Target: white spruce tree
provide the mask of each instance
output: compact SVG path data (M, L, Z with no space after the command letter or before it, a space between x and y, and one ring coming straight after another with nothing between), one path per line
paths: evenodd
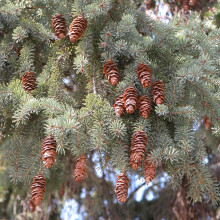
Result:
M220 68L219 53L220 33L219 29L210 29L208 23L202 22L197 14L191 14L187 23L175 17L169 25L152 20L136 8L136 3L124 0L105 0L45 1L13 1L3 0L0 4L0 138L1 163L8 167L1 177L7 174L14 183L26 186L27 194L30 194L29 186L33 177L41 172L47 180L46 194L54 190L65 180L73 178L66 175L65 170L73 167L71 160L72 155L76 158L81 155L91 156L95 152L99 159L99 165L102 170L114 170L117 174L126 173L130 179L135 175L144 176L144 161L140 161L139 170L132 170L129 163L131 141L134 133L140 130L146 133L148 141L144 154L148 154L151 162L162 168L158 170L167 172L173 189L176 190L184 186L186 196L192 203L206 201L215 204L219 201L219 186L205 162L210 155L216 155L220 133L219 120L220 115L219 94L219 72ZM138 95L147 95L152 100L152 109L146 119L139 114L138 108L131 114L125 113L120 117L116 116L113 106L115 100L130 86L134 87ZM137 77L137 65L145 62L152 72L152 84L159 79L165 86L165 98L162 104L155 104L155 93L151 93L151 86L144 88ZM87 26L79 21L76 35L80 38L71 42L73 28L65 38L59 39L53 32L51 20L55 14L62 14L68 26L80 15L87 19ZM49 169L44 167L41 155L41 147L43 139L51 134L57 142L57 152L55 166ZM34 88L32 92L28 92L22 81L22 75L28 71L33 72L36 78L36 87L27 79L29 87ZM108 60L113 60L117 68L110 66L110 73L103 75L103 67ZM119 81L118 85L111 85L108 79L118 71ZM206 131L203 123L206 116L210 119L210 126ZM81 35L80 28L86 30Z

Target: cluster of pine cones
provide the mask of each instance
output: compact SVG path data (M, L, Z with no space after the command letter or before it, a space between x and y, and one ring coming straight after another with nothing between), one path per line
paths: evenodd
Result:
M129 86L129 87L125 89L124 93L118 97L115 101L114 105L114 109L117 116L122 116L126 110L127 114L132 114L138 107L140 115L144 118L148 118L149 114L152 109L151 99L146 95L141 95L139 98L136 90L133 86ZM144 88L149 87L151 87L150 86L152 82L151 75L151 70L148 65L142 62L137 67L137 77ZM165 99L165 87L162 81L158 80L152 84L151 89L151 93L153 100L156 104L163 104ZM106 70L108 66L107 77L110 82L115 79L115 71L113 75L111 69L112 65L107 65L111 61L109 61L105 64L104 69ZM116 78L119 79L119 77Z
M70 41L74 42L81 38L85 31L87 27L87 22L86 18L82 15L78 15L78 17L74 19L69 27L69 34ZM65 19L61 14L57 14L53 16L52 21L52 27L55 35L60 39L62 39L66 37L67 33L67 27Z
M35 211L36 206L40 204L43 199L45 192L46 187L46 183L45 179L41 173L37 174L39 175L33 177L33 180L31 186L31 198L28 204L31 211ZM56 149L57 145L56 141L52 135L48 135L42 142L41 149L41 154L43 163L46 168L49 168L53 166L56 158ZM76 165L73 176L76 182L80 182L87 177L86 166L86 159L87 159L86 155L79 155L76 162Z

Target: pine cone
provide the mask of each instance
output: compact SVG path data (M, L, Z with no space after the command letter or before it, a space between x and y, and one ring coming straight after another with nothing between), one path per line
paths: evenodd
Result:
M76 166L74 172L74 180L78 183L85 179L87 177L86 166L86 162L87 158L86 155L81 155L79 156L78 157L76 162Z
M67 34L67 27L65 19L61 14L57 14L53 16L52 21L52 27L55 35L60 39L66 38L65 37Z
M147 0L146 2L146 6L147 10L150 10L152 8L153 4L152 0Z
M146 95L141 95L139 98L138 109L139 107L139 112L142 117L146 119L147 117L148 119L149 114L152 109L151 105L151 101L149 97Z
M27 71L23 74L22 79L22 85L25 91L27 91L29 93L35 89L36 89L36 78L34 73L29 71Z
M124 109L123 95L120 95L115 101L114 108L116 115L121 117L123 115L125 108Z
M106 77L111 84L115 86L118 84L119 80L118 68L117 67L114 61L110 60L108 60L105 64L103 68L103 72L106 76Z
M130 154L130 158L129 162L131 167L133 170L137 170L141 164L141 162L139 162L136 160L135 160L134 156L134 152L131 151Z
M208 130L210 129L211 125L211 121L209 117L205 116L204 123L205 129Z
M49 168L54 164L56 156L56 148L57 144L52 135L48 135L43 141L41 147L41 152L43 163L45 167Z
M81 38L85 31L87 27L87 22L86 17L85 19L82 15L78 15L78 17L72 21L72 22L69 28L69 33L70 41L74 42L78 40L80 38Z
M150 154L149 154L146 156L144 169L145 173L145 180L146 184L147 184L152 181L155 177L156 169L156 164L152 164L151 160L150 162L149 160Z
M188 11L190 7L189 2L189 0L183 0L183 9L186 11Z
M162 81L158 80L156 81L152 84L151 91L151 93L153 97L154 102L157 104L163 104L165 99L165 87Z
M31 186L31 199L34 205L37 206L40 204L43 199L45 192L46 182L44 178L41 174L36 175L38 176L33 177L33 180Z
M141 131L137 131L133 136L132 138L131 145L132 145L130 159L130 163L131 167L136 167L137 165L137 169L140 165L140 163L144 158L144 157L146 150L147 142L148 140L146 135L145 132ZM136 162L136 166L135 164Z
M147 64L143 63L139 63L141 64L138 64L137 69L137 77L143 86L145 88L150 86L151 84L151 72L152 72Z
M135 110L137 108L137 104L138 96L136 89L132 86L129 87L125 89L127 90L124 91L123 98L124 103L126 110L126 111L128 114L132 114Z
M31 212L34 212L36 208L36 207L31 199L30 201L29 199L28 205Z
M118 176L117 177L115 191L115 193L119 202L124 203L126 201L128 193L129 179L126 174L121 174Z

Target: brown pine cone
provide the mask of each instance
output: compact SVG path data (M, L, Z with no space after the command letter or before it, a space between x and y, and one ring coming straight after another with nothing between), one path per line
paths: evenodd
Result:
M76 166L74 172L74 180L78 183L79 183L87 177L86 166L86 162L87 158L86 155L81 155L79 156L78 157L76 162Z
M41 202L43 199L45 192L46 182L44 178L41 174L36 175L38 176L33 177L33 180L31 186L31 200L35 206L38 206Z
M60 39L66 38L65 37L67 34L67 27L65 19L61 14L57 14L53 16L52 21L52 27L55 35Z
M137 165L137 169L140 165L140 163L144 158L144 156L146 151L147 141L148 141L147 136L144 131L138 131L133 135L131 143L132 149L131 147L130 161L131 167L136 167ZM137 163L136 164L136 165L133 164Z
M145 173L145 180L146 184L147 184L152 181L155 177L156 169L156 164L152 164L151 160L150 162L149 160L150 154L149 154L146 156L144 169Z
M188 11L190 7L189 2L189 0L183 0L183 9L186 11Z
M165 87L162 81L158 80L156 81L152 84L151 91L151 93L153 97L154 102L157 104L163 104L165 99Z
M151 72L152 72L147 64L146 64L142 62L143 63L138 64L137 69L137 77L143 86L145 88L150 86L151 84Z
M81 38L85 31L87 27L87 22L86 17L85 19L83 15L78 15L78 17L72 21L72 22L69 28L69 33L70 41L74 42L78 40L80 38Z
M130 154L130 158L129 162L131 167L133 170L137 170L141 164L141 162L139 162L136 160L135 160L134 156L134 152L131 151Z
M110 60L108 60L105 64L103 68L103 72L106 76L106 77L111 84L115 86L118 84L120 77L119 79L118 69L114 61Z
M211 121L209 117L205 116L204 123L205 129L208 130L210 129L211 125Z
M56 148L57 144L52 135L48 135L43 141L41 147L41 152L43 163L45 167L49 168L54 164L56 157Z
M129 181L129 179L126 174L119 174L121 175L117 176L116 185L115 190L114 190L116 195L119 202L124 203L126 201L128 193Z
M31 212L34 212L36 208L36 207L31 199L30 201L29 199L28 205Z
M36 89L36 78L34 73L29 71L27 71L23 74L22 79L22 85L25 91L27 91L29 93L32 91Z
M114 108L116 115L121 117L123 115L125 108L124 109L123 95L121 95L115 100L114 107Z
M146 6L147 10L150 10L152 8L153 4L152 0L147 0L146 2Z
M135 110L137 107L138 95L136 89L132 86L128 86L130 87L126 88L123 94L123 98L125 109L126 107L126 111L128 114L132 114Z
M152 111L151 102L150 98L146 95L141 95L139 98L138 106L139 110L139 114L144 118L146 119L149 116L151 109Z

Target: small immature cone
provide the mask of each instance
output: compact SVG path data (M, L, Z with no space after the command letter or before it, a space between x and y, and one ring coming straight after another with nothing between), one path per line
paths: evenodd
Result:
M211 125L211 121L209 117L205 116L204 123L205 129L208 130L210 129Z
M26 71L22 76L22 85L25 91L27 91L29 93L32 91L36 89L36 78L34 73L29 71Z
M139 98L138 109L139 107L139 113L142 117L146 119L146 117L147 119L149 115L151 110L152 110L151 103L151 102L150 98L146 95L141 95Z
M38 206L41 202L43 199L45 192L46 182L44 178L41 174L36 175L38 176L33 177L33 180L31 186L31 200L35 206Z
M126 174L123 173L118 176L117 177L115 190L114 190L116 195L119 202L124 203L126 201L128 193L129 181L129 179Z
M65 37L67 33L67 27L65 19L61 14L57 14L53 16L52 21L52 27L55 35L60 39L66 38Z
M48 135L43 141L41 147L41 152L43 163L45 167L49 168L54 164L56 157L56 148L57 144L53 136L52 135Z
M150 86L151 84L152 79L151 78L151 72L152 72L147 64L146 64L142 62L143 63L138 64L137 69L137 77L143 86L145 88Z
M163 104L165 99L165 87L162 81L158 80L154 82L151 87L151 92L153 99L156 104Z
M36 208L36 207L31 199L30 201L29 199L28 205L31 212L34 212Z
M87 158L86 155L79 155L76 162L76 166L74 172L74 180L78 183L79 183L87 177L86 166L86 162Z
M144 169L145 173L145 180L146 184L147 184L152 181L155 177L156 169L156 164L154 164L150 161L149 160L150 155L147 155L145 161Z
M121 117L123 115L125 108L124 109L123 95L121 95L115 100L114 107L115 113L116 115Z
M135 110L137 107L138 95L136 90L133 86L129 86L128 89L127 87L123 94L124 105L126 109L126 111L128 114L132 114Z
M85 31L87 27L87 22L86 17L85 19L83 15L78 15L78 17L72 21L72 22L69 28L69 35L70 41L74 42L78 40L80 38L81 38Z
M130 157L130 163L132 170L133 168L137 169L140 166L141 162L144 158L144 157L146 150L147 143L148 139L146 133L142 131L138 131L133 135L132 139L131 144L132 145Z
M103 68L103 72L106 76L106 77L111 84L115 86L118 84L120 77L119 79L118 69L114 61L110 60L108 60L105 64Z

